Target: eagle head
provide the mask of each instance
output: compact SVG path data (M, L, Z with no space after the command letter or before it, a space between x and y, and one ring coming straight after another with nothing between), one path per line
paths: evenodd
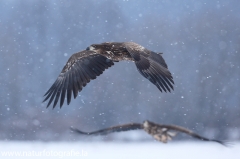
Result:
M149 122L150 121L146 120L143 122L143 126L146 128L150 127L149 126Z
M91 45L85 49L88 50L93 51L97 49L93 46L95 45Z

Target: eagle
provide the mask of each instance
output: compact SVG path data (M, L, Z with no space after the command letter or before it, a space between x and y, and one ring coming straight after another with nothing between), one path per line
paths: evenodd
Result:
M60 108L63 106L66 95L67 99L67 104L70 105L72 94L75 99L79 92L92 80L103 73L104 70L114 65L114 62L117 62L125 60L132 61L134 62L140 74L146 78L158 88L162 92L170 92L175 89L173 87L174 82L171 74L165 61L160 53L156 53L147 49L139 44L132 42L107 42L99 44L93 44L86 48L86 50L73 54L68 60L55 82L53 84L45 94L45 99L42 101L44 102L49 99L47 106L48 108L53 101L53 107L54 109L60 99Z
M127 131L132 130L138 130L142 129L158 141L165 143L167 143L170 139L171 141L173 137L177 135L178 132L184 133L200 140L205 141L211 141L216 142L225 146L227 146L227 143L223 141L213 139L209 139L205 137L201 136L194 132L186 128L176 125L166 125L158 124L147 120L142 123L132 123L121 125L119 125L103 129L91 132L84 132L78 129L71 127L70 129L74 132L84 135L106 135L110 133L117 132Z

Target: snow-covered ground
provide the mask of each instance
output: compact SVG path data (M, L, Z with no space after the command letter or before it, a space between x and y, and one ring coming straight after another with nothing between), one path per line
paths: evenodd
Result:
M235 159L240 159L240 143L234 143L234 145L230 147L225 147L215 143L205 142L172 142L167 144L163 144L158 142L12 142L6 142L0 141L0 158L3 159L11 159L9 158L20 159L47 158L51 159L60 158L66 159L67 158L73 158L104 159L131 159L135 158L142 159L153 159L157 158L166 159L182 159L180 158L189 159L228 159L226 158Z

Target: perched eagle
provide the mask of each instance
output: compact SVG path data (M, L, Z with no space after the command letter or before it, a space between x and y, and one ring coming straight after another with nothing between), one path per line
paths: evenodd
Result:
M171 92L171 88L173 91L173 86L174 82L171 74L165 61L161 55L161 53L156 53L147 49L140 45L136 43L132 42L125 42L121 43L117 42L105 42L107 43L96 44L90 45L87 49L77 53L73 54L69 59L66 64L63 68L60 74L54 83L50 88L45 94L44 96L46 96L43 102L49 99L47 107L53 102L53 109L60 99L60 107L62 107L66 94L67 98L67 104L70 104L72 93L75 99L79 93L83 88L88 83L93 79L102 74L104 70L112 66L116 62L124 60L127 60L135 62L137 68L141 75L142 75L154 84L160 91Z
M117 132L133 130L143 129L154 138L159 141L166 143L170 140L175 136L177 135L177 131L178 132L184 133L198 139L205 141L213 141L221 144L226 146L227 144L228 143L219 140L209 139L201 136L197 134L192 131L180 126L174 125L165 125L157 124L153 122L147 120L142 123L144 124L137 123L133 123L115 126L108 128L96 131L90 132L84 132L78 129L73 128L69 128L73 131L80 134L85 135L106 135L110 133Z

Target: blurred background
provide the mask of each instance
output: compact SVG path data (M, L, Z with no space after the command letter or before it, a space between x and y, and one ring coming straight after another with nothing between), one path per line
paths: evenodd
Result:
M81 139L69 130L70 125L86 131L91 131L119 124L149 120L164 124L176 124L186 127L203 135L220 139L240 140L240 9L240 1L231 0L227 1L223 0L195 0L169 1L165 0L153 1L123 0L81 0L77 1L57 0L2 0L0 4L0 66L1 70L0 83L0 140L40 140L44 141L57 140L77 140ZM43 96L56 79L69 57L74 53L78 52L95 43L108 42L116 42L134 41L155 52L162 52L175 81L174 91L170 93L162 93L151 83L139 74L134 63L130 62L119 62L107 70L95 80L91 81L80 93L78 97L67 106L66 101L61 110L59 107L46 109L47 102L42 104ZM110 138L99 138L105 140Z

